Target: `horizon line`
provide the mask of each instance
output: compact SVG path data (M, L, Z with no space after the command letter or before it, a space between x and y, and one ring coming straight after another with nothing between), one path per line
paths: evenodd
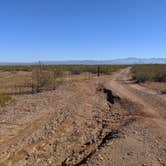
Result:
M3 61L1 62L0 60L0 64L7 63L29 63L27 64L32 63L37 63L42 62L40 63L45 62L64 62L79 61L83 61L81 62L86 61L90 61L99 62L108 61L121 60L134 59L143 60L158 59L166 59L166 56L165 58L163 57L158 57L158 58L156 57L146 58L130 57L125 57L127 58L122 58L106 59L99 60L97 59L98 60L90 59L75 59L59 60L44 60L28 61Z

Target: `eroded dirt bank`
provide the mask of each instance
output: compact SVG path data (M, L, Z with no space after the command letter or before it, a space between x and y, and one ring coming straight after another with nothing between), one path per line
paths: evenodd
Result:
M122 165L155 165L165 165L166 161L165 157L166 153L166 124L165 119L166 111L165 96L156 94L154 91L150 91L146 88L130 82L130 68L128 68L116 73L111 77L97 79L81 82L75 82L60 86L57 90L50 92L45 92L34 95L27 95L18 97L17 103L6 107L0 108L0 166L48 166L83 165L95 165L108 166L113 165L117 166Z
M114 100L120 100L117 96L114 97L110 90L103 89L98 83L99 80L94 80L92 81L79 82L73 83L69 83L52 92L45 92L38 94L21 96L17 98L17 103L6 107L0 108L0 154L0 165L14 166L33 165L35 166L40 165L42 166L47 165L79 165L84 163L99 147L104 145L107 140L117 134L119 126L126 122L131 117L125 116L129 113L122 110L119 103Z

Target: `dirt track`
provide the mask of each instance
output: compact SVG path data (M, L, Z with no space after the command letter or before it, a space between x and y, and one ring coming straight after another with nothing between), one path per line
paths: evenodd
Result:
M110 141L105 147L101 149L88 161L86 165L117 165L115 166L124 165L129 165L135 166L139 165L156 166L160 165L165 166L166 164L166 120L165 122L166 114L166 96L160 95L156 92L148 89L137 84L133 84L130 77L130 68L127 68L114 75L111 80L106 83L106 87L110 89L122 99L126 99L126 101L121 104L129 111L131 111L136 118L136 120L124 127L120 129L122 136L121 138Z
M45 92L35 95L28 95L17 97L18 102L14 105L11 105L4 108L0 108L0 166L34 166L44 166L48 165L52 166L59 165L102 165L106 166L115 165L136 165L166 165L166 124L165 120L166 116L166 97L144 87L131 83L129 74L130 68L127 68L116 73L110 78L102 78L89 81L71 83L63 85L56 90L51 92ZM105 84L106 90L97 85L101 82Z

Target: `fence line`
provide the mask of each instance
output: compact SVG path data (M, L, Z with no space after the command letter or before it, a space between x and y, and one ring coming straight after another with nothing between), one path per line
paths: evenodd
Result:
M94 71L92 72L84 72L78 69L71 69L67 71L66 70L53 68L43 65L40 62L39 64L32 66L32 74L31 79L29 82L25 82L20 84L15 84L12 86L6 86L4 87L5 91L5 94L11 94L15 95L24 94L29 94L36 93L40 92L44 90L54 90L63 82L67 82L81 80L89 80L93 77ZM100 76L100 69L98 66L96 69L96 76Z

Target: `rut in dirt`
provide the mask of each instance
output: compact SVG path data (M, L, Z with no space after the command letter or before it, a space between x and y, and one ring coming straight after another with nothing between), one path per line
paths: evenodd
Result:
M128 116L132 112L130 112L124 107L123 103L128 101L124 101L118 96L113 94L111 90L104 87L104 86L98 89L98 90L106 95L106 99L108 103L109 107L109 110L112 115L112 118L117 118L116 121L118 127L115 128L110 125L112 125L111 123L109 124L111 129L109 130L104 131L104 128L98 136L98 140L93 140L85 144L86 148L82 151L81 151L77 154L72 155L67 158L63 161L61 165L64 166L71 166L69 165L79 166L87 163L87 162L96 152L97 151L105 147L108 143L114 139L117 139L121 137L120 130L122 126L125 126L132 122L136 120L136 118L132 116ZM117 111L115 107L114 109L114 105L117 105L121 107L121 109L125 110L127 114L123 115L119 115L121 114L116 112L114 115L114 111ZM81 155L79 154L84 154L82 159L80 161L79 159ZM94 147L89 151L86 149L89 149L91 147ZM138 111L133 107L134 108L133 111ZM107 125L103 125L103 127L108 125L106 124ZM87 151L89 152L87 154L86 150ZM132 114L134 115L133 112ZM117 116L122 116L120 117ZM78 161L77 159L78 157Z
M105 136L101 141L101 142L94 151L93 151L87 156L85 158L75 165L75 166L79 166L83 164L86 164L87 162L97 150L103 147L110 141L114 139L119 137L118 132L119 134L118 130L114 130L116 131L112 131L106 134ZM62 166L66 166L68 165L63 165L62 163Z
M108 131L106 132L102 131L105 129L103 129L98 136L98 140L93 140L93 139L85 144L86 148L82 151L81 151L77 154L72 155L64 160L61 165L64 166L68 166L72 165L79 166L86 163L97 150L103 147L109 141L115 138L118 138L118 130L111 130L109 133ZM102 86L96 90L99 91L99 92L105 94L107 102L108 105L110 109L112 108L114 104L120 100L120 97L113 94L111 90L109 89L107 89L103 86ZM84 155L82 159L77 161L77 158L81 158L78 156L81 156L83 153ZM88 151L89 147L93 147L88 153L85 151ZM103 127L105 126L104 124Z

